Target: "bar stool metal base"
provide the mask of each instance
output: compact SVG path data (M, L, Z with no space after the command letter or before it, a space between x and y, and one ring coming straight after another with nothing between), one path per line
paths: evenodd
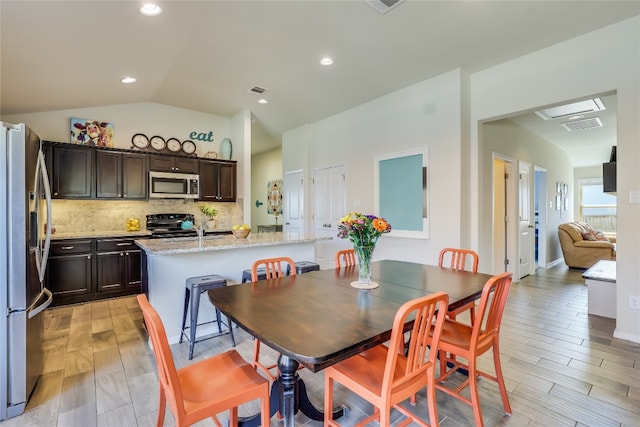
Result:
M234 348L235 346L235 339L233 333L233 325L229 318L224 322L221 318L221 312L216 308L216 319L208 322L198 323L198 316L201 294L211 289L227 286L226 280L218 275L208 275L188 278L185 284L186 287L183 314L182 327L179 341L181 344L184 338L188 339L190 344L189 353L189 359L191 360L193 356L193 352L195 343L223 335L229 334ZM219 334L203 338L196 340L196 327L215 322L217 323ZM190 306L190 321L189 326L186 326L186 316ZM228 332L222 332L222 324L228 328ZM185 329L189 329L189 334L186 333Z

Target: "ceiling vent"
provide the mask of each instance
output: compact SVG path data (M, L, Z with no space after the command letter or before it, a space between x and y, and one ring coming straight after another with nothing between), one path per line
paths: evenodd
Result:
M575 131L592 129L601 127L603 126L601 121L599 117L589 118L585 119L562 123L562 126L566 129L571 132Z
M366 0L366 2L380 13L384 14L392 9L405 0Z
M566 118L578 115L586 114L601 111L606 109L600 98L595 98L564 105L553 107L539 111L535 111L536 114L544 120L547 121L551 119L555 119Z
M248 94L249 93L257 95L261 95L267 91L268 91L268 89L257 86L255 86L248 90Z

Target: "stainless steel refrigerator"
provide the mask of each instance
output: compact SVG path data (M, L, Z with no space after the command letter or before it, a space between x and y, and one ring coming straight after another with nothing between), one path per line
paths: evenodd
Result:
M42 371L43 359L42 339L43 333L42 312L52 302L52 294L44 285L44 280L51 236L51 200L49 183L40 138L23 124L16 125L0 122L1 127L0 142L0 309L4 309L0 318L0 421L23 413L30 396Z

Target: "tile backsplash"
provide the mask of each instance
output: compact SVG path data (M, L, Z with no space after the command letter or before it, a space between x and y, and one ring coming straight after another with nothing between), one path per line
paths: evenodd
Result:
M196 227L208 219L200 211L200 206L204 204L215 207L218 211L216 218L216 229L223 230L230 230L233 224L243 224L243 215L241 203L222 203L161 199L133 201L107 200L82 200L54 199L52 202L53 224L56 228L56 233L68 233L106 231L126 231L126 220L133 216L140 219L141 230L145 230L146 215L162 213L177 213L194 214Z

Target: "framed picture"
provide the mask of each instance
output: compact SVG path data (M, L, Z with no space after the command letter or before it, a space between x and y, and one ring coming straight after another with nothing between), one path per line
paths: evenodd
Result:
M557 182L556 183L556 193L561 193L562 185L563 184L559 181Z
M282 214L283 211L282 200L283 195L282 190L282 179L275 180L267 181L267 213L275 215L276 217Z
M101 121L76 118L70 118L70 142L73 144L106 147L112 147L113 143L114 127L113 123Z
M564 199L564 210L567 211L569 207L569 199L570 198L566 197Z
M556 195L555 198L555 208L558 212L561 208L561 197L560 195Z
M565 182L562 187L562 192L565 196L568 192L568 186Z

